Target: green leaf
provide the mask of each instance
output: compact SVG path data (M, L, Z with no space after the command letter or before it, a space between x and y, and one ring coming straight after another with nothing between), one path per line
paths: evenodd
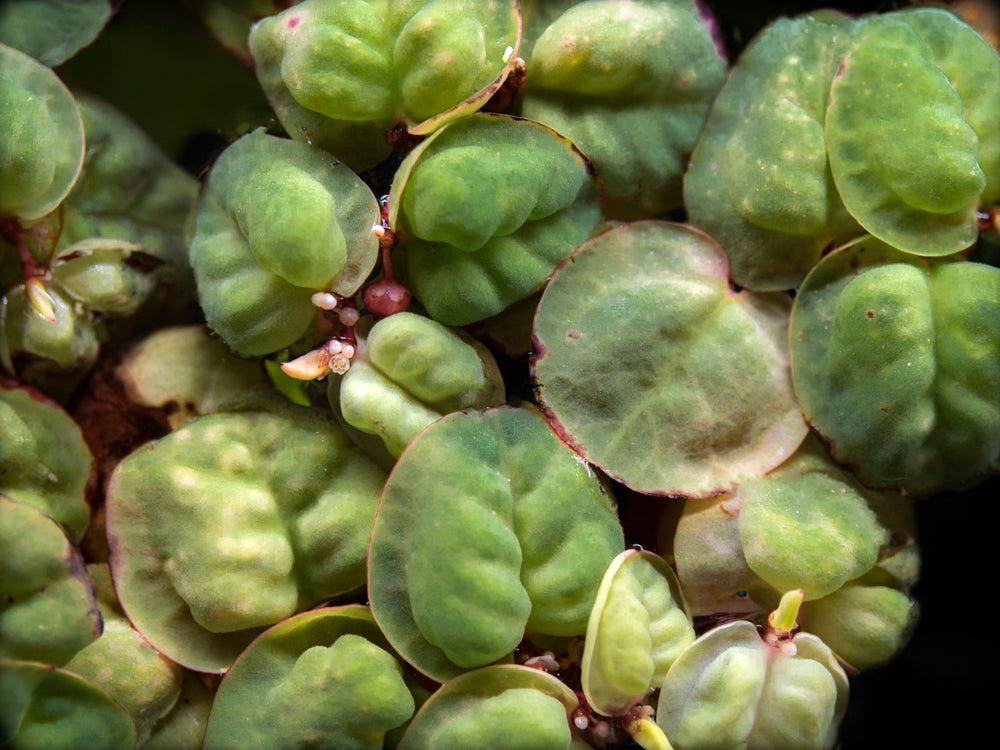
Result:
M313 610L288 619L263 632L235 661L218 690L205 737L204 749L243 748L250 750L280 749L292 746L318 746L362 750L381 750L385 732L403 724L414 712L414 700L404 682L401 667L365 607L350 605Z
M43 662L49 665L62 666L81 650L101 636L102 620L97 608L93 587L86 573L81 555L56 522L36 508L0 495L0 634L0 659L19 659ZM6 709L10 707L6 692L1 691Z
M499 407L481 412L461 412L445 416L420 433L401 456L386 483L372 535L369 557L369 593L373 613L391 643L407 661L435 679L445 680L473 667L505 660L527 631L564 636L584 633L602 573L623 545L622 531L607 495L582 461L557 440L539 413L523 408Z
M917 620L919 608L915 600L902 591L888 586L872 584L862 581L849 583L830 595L814 601L804 603L801 612L801 622L803 629L818 636L833 649L839 657L856 669L865 669L887 662L898 654L906 644Z
M738 514L742 551L748 566L778 593L801 588L807 601L823 597L873 569L889 535L868 503L867 493L850 476L828 458L817 441L811 440L790 459L765 477L746 482L736 491L743 504Z
M91 311L126 315L133 313L145 302L156 286L156 267L161 264L146 252L144 246L125 241L100 238L92 238L67 247L58 257L51 270L52 279L75 300Z
M369 434L379 435L395 458L421 429L444 414L469 408L483 408L504 402L504 388L499 369L488 349L465 334L413 313L402 312L377 321L365 337L360 337L350 369L331 392L337 395L335 403L349 425Z
M473 346L470 339L429 319L410 313L403 312L377 322L368 334L365 353L372 364L400 383L420 399L442 411L456 411L465 408L483 408L499 395L499 401L503 401L502 386L498 381L499 372L488 352ZM487 372L486 356L495 365Z
M535 320L536 353L533 368L540 398L562 438L613 477L643 493L700 497L729 489L745 479L762 474L788 458L807 433L791 387L785 329L790 306L786 296L731 292L727 279L728 264L721 248L707 236L687 226L649 221L620 226L585 243L554 274L543 295Z
M743 554L739 525L739 513L743 502L732 493L723 493L707 498L686 500L674 534L672 549L675 567L693 617L726 614L742 617L765 614L776 606L778 598L772 588L750 569Z
M181 691L173 710L159 722L155 726L152 734L142 746L142 750L176 750L180 748L202 748L205 733L215 694L215 686L208 687L199 674L185 669L183 676Z
M369 0L347 4L332 0L307 0L252 26L250 48L260 82L285 130L295 139L323 147L358 170L370 168L386 157L392 149L384 134L399 123L415 134L428 134L448 121L481 107L508 75L520 38L520 16L514 0L413 0L403 3Z
M962 98L964 119L976 132L979 142L978 162L986 178L987 184L981 196L982 205L987 206L1000 200L1000 135L996 126L1000 118L1000 55L981 34L959 17L946 9L926 7L905 9L894 15L910 25L926 47L928 56L945 75Z
M235 352L246 355L266 354L285 348L304 334L317 312L310 299L316 291L331 291L347 296L354 294L374 267L378 251L377 239L370 233L379 216L378 203L368 187L353 172L318 149L256 131L233 143L214 164L198 207L197 224L189 253L207 321Z
M0 716L0 744L20 750L73 750L82 746L99 750L133 750L136 734L129 715L102 689L81 677L45 664L27 661L1 661L0 666L0 695L4 696L4 710Z
M349 372L341 379L331 378L329 386L330 401L339 411L348 426L366 435L376 436L393 458L397 458L413 438L425 427L443 415L422 402L369 363L363 360L352 362Z
M406 239L399 252L400 272L432 318L448 325L464 325L493 315L542 286L557 264L591 233L601 217L596 191L584 158L566 138L539 124L500 115L476 114L455 122L428 138L403 161L395 177L389 203L389 221Z
M127 457L115 471L109 483L106 511L112 572L124 610L142 635L169 657L198 671L223 671L261 629L328 598L356 590L364 584L366 546L384 473L355 450L328 416L289 405L280 411L225 413L204 416Z
M78 51L96 39L113 14L112 4L107 0L9 0L0 7L0 42L19 49L48 67L55 67L71 57Z
M912 515L912 500L893 492L876 492L860 485L853 475L830 458L818 437L811 434L789 460L763 477L743 482L735 491L702 500L687 500L672 539L674 562L687 599L695 616L727 614L743 617L759 616L775 608L784 591L803 590L806 606L861 578L877 576L880 584L906 589L916 581L919 565Z
M677 748L723 747L744 750L757 747L779 747L824 750L834 747L838 727L847 707L848 679L830 649L812 634L797 634L787 652L765 643L751 622L740 620L717 627L701 636L674 662L661 688L655 721Z
M148 335L127 351L115 372L133 403L164 411L173 429L199 416L243 406L254 393L269 388L269 382L259 362L242 359L232 354L221 339L211 335L203 325L162 328Z
M92 454L77 423L57 404L33 389L21 388L0 388L0 460L0 491L15 500L35 507L58 522L74 542L80 542L91 518L87 495L94 463Z
M9 371L14 372L14 354L25 353L35 356L21 358L23 369L18 373L23 381L36 385L47 393L67 397L95 363L99 352L99 343L92 319L85 310L79 310L70 296L54 285L48 285L47 290L55 320L51 321L41 315L31 303L23 285L19 285L5 295L0 302L0 360Z
M797 297L791 321L792 368L796 392L806 416L827 441L833 456L873 486L899 488L918 496L984 479L1000 455L1000 268L949 259L922 258L899 251L871 238L831 254L806 279Z
M891 15L869 18L858 30L856 40L832 85L826 119L826 131L831 170L845 206L871 234L904 251L926 255L949 255L970 246L978 235L976 211L987 180L978 162L979 140L975 129L965 120L963 99L909 23Z
M695 633L680 586L673 571L663 559L652 553L630 549L620 554L609 567L601 583L587 629L584 653L581 664L583 689L590 706L599 713L614 716L624 715L648 693L660 687L670 667L684 649L695 640Z
M726 61L715 45L707 21L693 2L674 0L660 2L605 0L574 5L552 22L537 39L530 58L521 115L546 124L570 138L596 165L610 213L620 218L645 217L681 206L681 178L703 121L726 73Z
M85 678L104 689L127 711L135 726L138 745L143 745L158 724L176 707L181 695L184 671L179 665L169 660L157 651L131 626L118 602L107 564L88 565L87 571L94 583L104 627L100 637L77 653L65 666L66 670Z
M768 26L744 51L715 101L693 153L684 184L684 197L690 223L708 232L724 246L731 260L733 280L742 286L763 292L797 287L828 244L861 233L856 223L843 207L828 168L824 121L830 85L850 42L853 22L838 14L778 20Z
M523 30L521 44L519 48L519 56L526 60L530 60L534 45L537 40L554 21L568 9L577 4L578 0L519 0Z
M499 665L479 669L456 677L448 682L432 695L417 714L398 746L398 750L420 750L433 747L450 748L485 747L507 750L567 750L570 746L569 716L577 706L577 698L567 686L555 678L539 670L513 665Z
M78 107L69 90L51 70L24 53L0 43L0 175L0 213L13 215L24 220L37 219L52 211L67 195L77 178L84 158L84 130Z
M109 104L91 95L78 94L77 98L84 125L87 150L80 176L64 203L64 219L59 249L93 238L115 239L140 244L152 255L173 265L178 275L190 276L184 226L198 197L199 183L170 160L155 142L132 121ZM193 280L187 280L189 294L193 296Z

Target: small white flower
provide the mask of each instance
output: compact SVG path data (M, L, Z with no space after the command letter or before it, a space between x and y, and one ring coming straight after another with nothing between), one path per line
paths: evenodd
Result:
M350 359L346 357L343 353L337 353L330 357L329 366L330 370L338 374L342 375L346 373L350 366Z
M337 304L337 299L334 294L327 292L317 292L311 296L312 305L325 310L332 310L336 308Z

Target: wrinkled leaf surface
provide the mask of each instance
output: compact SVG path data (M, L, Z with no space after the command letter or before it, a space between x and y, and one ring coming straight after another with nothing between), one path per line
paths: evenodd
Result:
M527 631L553 635L583 634L603 572L623 546L622 530L608 497L584 463L558 440L538 413L526 408L499 407L480 412L459 412L443 417L420 433L401 456L384 489L369 549L369 595L374 616L397 652L421 671L442 681L474 667L505 660Z
M57 523L37 509L0 495L0 636L0 658L38 661L61 667L75 654L100 636L102 623L91 582L87 576L81 556Z
M679 207L681 200L681 178L699 130L727 69L724 57L716 47L707 22L695 4L686 0L648 1L606 0L575 4L546 28L533 45L521 115L547 124L570 138L595 164L611 214L620 217L645 217Z
M357 589L364 583L365 548L384 474L353 447L328 416L290 407L281 412L248 412L208 415L190 423L160 440L140 448L118 466L109 484L107 507L111 569L123 608L139 631L170 658L199 671L223 671L261 629L325 599Z
M828 256L810 275L798 293L791 321L792 368L796 392L806 416L828 443L833 456L853 469L865 481L876 486L902 488L917 496L982 478L1000 455L1000 269L972 262L916 257L869 238Z
M414 712L414 700L403 681L402 670L365 606L353 605L312 610L284 621L261 634L233 664L218 691L205 738L205 750L236 748L281 750L293 746L317 746L375 750L382 748L384 732L404 723Z
M389 221L406 239L397 252L400 273L432 318L448 325L463 325L490 317L542 286L557 264L593 231L601 217L595 186L584 158L565 137L540 124L500 115L477 114L458 120L426 140L403 161L395 177L389 203Z
M630 549L620 554L605 573L588 625L584 653L581 664L583 690L591 707L603 715L623 715L651 691L659 688L669 668L686 647L696 639L684 597L674 572L662 558L652 553Z
M233 350L244 355L268 354L286 347L302 336L317 313L310 296L321 289L351 296L374 268L379 245L370 230L378 218L378 203L366 184L345 166L319 150L297 142L276 138L258 130L233 143L215 162L199 204L196 229L189 253L198 286L199 299L209 325L219 332Z

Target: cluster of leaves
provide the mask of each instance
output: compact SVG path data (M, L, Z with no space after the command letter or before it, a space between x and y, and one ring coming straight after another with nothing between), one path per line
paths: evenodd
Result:
M974 28L946 9L914 8L855 17L829 10L773 21L729 64L713 17L693 0L302 0L223 0L190 4L223 45L251 67L276 119L232 137L199 181L174 165L140 129L105 102L64 85L55 69L98 35L113 12L108 3L23 0L0 10L0 515L0 744L12 747L90 747L603 748L633 741L646 748L757 747L832 748L847 707L850 676L897 656L914 628L919 560L912 508L925 497L982 483L1000 466L1000 270L986 259L1000 201L1000 56ZM638 493L656 501L656 553L631 546L618 503ZM134 439L110 439L122 423L86 416L108 397L127 421L153 424Z

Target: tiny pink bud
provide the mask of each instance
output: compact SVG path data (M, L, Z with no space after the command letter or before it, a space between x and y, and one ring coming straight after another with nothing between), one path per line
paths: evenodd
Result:
M407 310L412 294L402 282L395 278L387 278L383 277L369 285L362 291L362 300L366 309L377 317L385 317Z

